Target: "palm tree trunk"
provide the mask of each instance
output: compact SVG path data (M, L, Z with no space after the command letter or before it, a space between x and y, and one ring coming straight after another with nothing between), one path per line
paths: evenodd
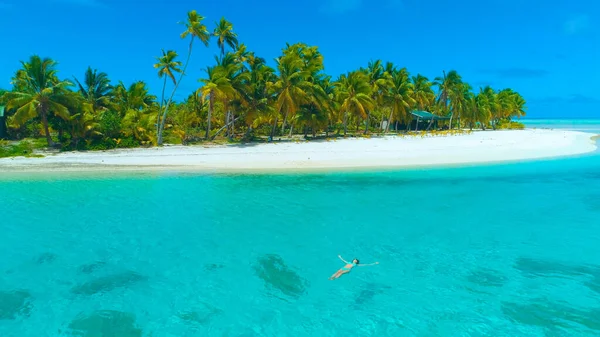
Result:
M284 119L282 125L281 133L283 136L285 127L287 121L288 113L286 112L285 116L284 114Z
M290 125L290 129L289 136L287 137L291 138L293 134L293 124Z
M449 130L452 130L452 125L453 113L452 113L450 118L449 125Z
M275 134L276 126L277 128L278 116L280 114L277 114L275 119L273 125L270 136L271 136L271 139L273 139Z
M241 116L238 116L238 117L225 125L218 130L217 131L213 136L212 139L215 139L217 135L221 133L225 128L227 128L233 123L238 120Z
M364 133L365 135L367 134L369 130L370 116L371 115L370 110L367 115L365 129Z
M388 134L387 133L389 130L389 126L390 126L393 114L393 110L391 110L389 115L385 130L384 134Z
M182 72L181 72L179 80L176 83L174 87L171 95L166 105L163 113L158 135L157 140L158 145L162 145L163 141L163 135L165 122L168 110L173 98L180 83L184 76L190 60L192 52L192 48L194 40L194 36L192 34L189 46L188 56Z
M164 80L162 92L161 99L159 106L159 110L157 116L156 129L157 135L158 135L160 127L160 120L162 109L164 103L165 89L166 91L167 76L163 76L165 77Z
M347 124L348 114L346 111L344 114L343 125L344 123L344 138L347 134Z
M207 141L209 139L209 135L211 128L211 122L212 114L214 106L214 96L212 91L209 95L209 109L207 119L207 127L206 131L205 138Z
M45 134L46 139L49 147L53 147L56 145L55 144L51 138L49 131L48 121L47 117L47 113L45 109L42 109L41 113L41 117Z

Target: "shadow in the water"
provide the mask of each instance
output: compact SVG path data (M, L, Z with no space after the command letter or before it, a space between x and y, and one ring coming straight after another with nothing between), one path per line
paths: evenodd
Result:
M32 298L30 293L22 290L16 291L0 291L0 320L10 320L15 319L19 316L23 316L27 317L29 315L32 306L31 301Z
M360 291L359 291L354 300L353 306L356 308L359 308L366 304L370 303L374 299L376 295L382 294L388 290L392 287L382 284L374 283L369 283Z
M210 263L212 264L206 264L204 265L204 269L207 271L213 271L224 268L224 266L220 264L214 264Z
M83 274L91 274L100 269L104 267L107 264L104 262L95 262L91 263L82 265L78 268L78 271Z
M600 309L586 310L576 309L560 303L554 303L547 300L540 299L529 303L522 304L507 302L502 302L502 311L506 317L515 322L526 325L536 326L544 328L557 328L576 329L577 325L585 327L592 330L600 331Z
M81 316L73 320L68 327L70 336L93 337L142 337L142 330L136 324L134 315L130 313L108 310L95 312L87 316Z
M600 294L600 274L598 275L597 275L591 280L587 282L586 281L586 286L596 293Z
M474 270L467 276L467 280L473 284L485 287L501 287L505 285L508 280L508 278L497 271L489 269L482 268Z
M216 316L220 315L223 311L209 304L201 302L198 306L190 310L179 313L178 316L180 319L188 323L195 325L205 326Z
M103 292L108 292L117 288L127 287L139 282L146 280L146 277L131 271L98 278L94 280L84 283L71 289L72 293L80 295L92 295Z
M580 277L589 278L589 280L584 282L584 285L594 292L600 293L600 266L594 265L582 265L568 264L559 262L542 260L536 260L528 258L518 258L514 266L524 275L530 277L559 277L572 279L576 277Z
M46 264L51 263L55 261L57 257L58 256L52 253L44 253L40 255L35 260L37 264Z
M600 274L600 266L590 265L580 265L570 264L548 260L540 260L528 258L518 258L515 263L515 268L519 270L524 275L530 277L547 277L551 276L560 277L573 277L587 275L595 276Z
M600 212L600 193L595 193L597 194L590 194L586 196L586 197L582 199L584 204L587 205L588 209L595 212Z
M284 261L279 255L273 254L268 254L259 258L254 266L254 270L257 276L264 281L267 287L279 290L285 295L296 298L302 295L306 290L308 282L286 265Z

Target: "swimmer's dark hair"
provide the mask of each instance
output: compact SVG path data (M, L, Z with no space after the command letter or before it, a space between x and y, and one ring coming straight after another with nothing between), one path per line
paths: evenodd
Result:
M356 264L359 264L360 263L358 259L356 258L353 259L356 260Z

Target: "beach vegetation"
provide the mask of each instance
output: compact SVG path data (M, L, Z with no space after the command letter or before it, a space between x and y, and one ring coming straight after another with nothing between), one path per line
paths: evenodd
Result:
M474 88L455 70L441 71L441 75L431 79L390 62L375 59L363 67L335 76L326 73L323 56L318 47L302 43L286 44L273 62L268 62L251 51L242 43L232 23L222 18L207 28L205 18L191 10L181 24L185 27L180 37L189 41L185 59L181 61L177 51L165 48L147 68L153 67L161 80L161 88L151 88L143 81L128 83L111 81L108 74L91 67L83 71L83 76L72 81L60 77L57 61L35 55L22 62L12 79L12 89L0 92L0 105L4 105L10 145L2 145L3 155L29 153L31 141L21 142L25 139L43 140L47 147L58 147L62 150L103 150L126 147L157 146L164 144L196 144L206 142L260 142L284 140L330 139L342 137L394 135L412 137L434 137L455 135L475 130L522 129L523 125L515 121L527 113L526 101L519 93L509 88L497 90L489 86ZM195 69L188 68L195 43L199 42L208 48L211 40L215 41L214 62ZM186 99L174 100L183 77L197 80L197 88L188 93ZM437 117L418 121L413 115L413 111L426 111Z

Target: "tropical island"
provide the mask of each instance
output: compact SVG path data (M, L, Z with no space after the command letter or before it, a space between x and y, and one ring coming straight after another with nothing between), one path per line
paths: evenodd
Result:
M524 129L524 125L514 120L526 114L526 100L512 89L496 90L488 86L475 90L453 69L431 80L421 74L411 75L407 69L379 60L335 78L325 73L323 58L317 47L299 43L286 45L272 67L240 43L231 23L222 18L211 31L197 11L189 11L181 38L189 40L189 50L182 60L174 50L162 50L153 67L163 82L160 97L152 95L145 82L113 84L108 75L90 67L80 79L60 79L56 60L33 55L13 75L11 90L0 92L0 147L0 157L47 157L43 158L23 158L0 161L4 168L54 164L57 168L70 164L148 166L188 166L208 168L265 168L254 161L269 161L267 153L277 153L267 168L307 167L304 162L312 160L312 167L349 167L375 165L414 165L522 159L584 153L595 148L588 135L574 132L553 132L545 130L505 131L478 133L472 130ZM202 70L188 68L191 57L212 41L219 47L214 63ZM180 103L174 100L184 76L198 77L199 87ZM419 160L408 160L411 151L420 155ZM256 143L274 143L254 148L248 146ZM362 144L356 140L376 138ZM494 149L502 151L494 156ZM242 161L247 165L235 165Z

